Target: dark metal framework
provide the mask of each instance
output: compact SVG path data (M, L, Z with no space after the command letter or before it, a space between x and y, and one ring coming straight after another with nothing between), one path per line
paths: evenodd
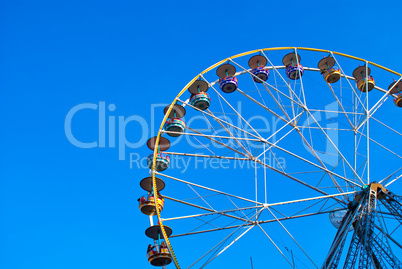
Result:
M374 268L378 269L383 268L402 268L402 263L393 253L389 243L388 238L395 243L396 241L382 229L375 224L378 217L377 207L377 203L381 202L398 221L402 224L402 197L394 194L378 183L372 183L369 185L365 185L362 191L355 196L352 202L349 203L347 212L344 217L332 244L328 255L323 264L322 269L329 269L340 268L339 265L350 227L353 227L354 231L352 237L343 267L345 269L354 268L365 269ZM378 230L380 235L374 233Z

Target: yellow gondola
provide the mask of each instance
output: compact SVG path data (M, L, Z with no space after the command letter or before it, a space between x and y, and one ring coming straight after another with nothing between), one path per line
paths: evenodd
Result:
M353 76L355 79L357 86L358 89L362 92L368 92L375 88L375 82L373 78L370 74L371 73L371 69L369 67L365 66L358 66L353 72Z
M336 82L340 79L341 75L340 70L336 68L331 68L327 70L323 73L323 76L326 82L331 84Z
M357 82L358 89L363 92L368 92L375 88L375 82L372 76L368 76L366 79L366 77L359 80ZM366 87L367 85L368 89L367 91Z
M155 201L153 195L148 195L147 199L144 198L146 197L142 197L139 199L140 205L139 203L139 208L143 214L151 216L156 214L155 203ZM161 211L163 210L164 202L164 198L159 194L158 193L157 202L157 203L159 211Z
M172 261L171 255L170 254L167 248L160 248L160 251L149 251L147 254L148 261L151 265L156 266L165 266L171 263Z

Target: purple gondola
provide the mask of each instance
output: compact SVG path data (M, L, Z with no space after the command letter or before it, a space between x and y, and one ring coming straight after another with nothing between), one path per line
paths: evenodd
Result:
M219 86L221 90L225 93L231 93L237 90L238 85L238 81L236 77L235 76L236 70L235 66L232 65L227 63L222 65L218 67L216 72L218 76L219 78L220 76L219 82Z
M285 66L285 72L287 77L292 80L296 80L300 78L303 75L304 71L303 67L300 63L301 58L299 54L293 52L284 56L283 60L282 61Z

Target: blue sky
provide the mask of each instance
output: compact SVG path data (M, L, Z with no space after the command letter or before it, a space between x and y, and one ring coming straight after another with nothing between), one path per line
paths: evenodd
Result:
M145 259L147 218L139 213L136 200L143 193L138 183L149 171L130 167L127 157L129 152L122 156L117 143L113 148L108 141L102 147L98 132L98 113L94 110L87 110L74 120L72 127L74 136L82 141L99 143L97 147L84 149L76 147L67 139L64 129L65 117L72 108L82 104L100 107L105 105L105 118L114 117L116 123L131 116L136 120L125 129L127 140L142 146L130 151L145 157L149 152L142 140L152 135L151 124L160 125L163 114L159 111L155 120L151 119L151 105L170 102L188 81L204 69L218 61L235 54L255 49L280 46L295 46L328 49L360 57L401 72L400 29L398 22L401 3L394 1L338 1L333 3L324 1L270 1L248 3L244 1L217 2L211 1L18 1L2 0L0 5L0 120L1 124L0 157L0 267L9 269L30 268L151 268Z

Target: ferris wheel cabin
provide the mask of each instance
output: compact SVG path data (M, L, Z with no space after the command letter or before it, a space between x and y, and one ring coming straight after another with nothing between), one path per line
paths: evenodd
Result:
M165 130L169 136L173 137L177 137L184 133L185 128L185 124L183 120L181 119L186 113L186 111L184 107L180 105L176 104L174 104L168 116L169 118L166 123L165 126ZM164 110L164 114L166 114L170 107L170 105L167 105Z
M251 73L252 73L253 80L257 83L262 83L268 79L269 77L269 71L267 68L263 68L267 65L267 60L264 56L260 55L255 55L249 59L248 66L252 69Z
M303 75L304 71L303 66L300 64L301 56L293 52L284 56L283 60L282 61L285 66L285 72L287 77L292 80L296 80L300 78Z
M190 104L195 107L201 110L205 110L210 106L211 100L207 93L206 92L202 92L191 96L190 99Z
M172 119L167 120L165 127L165 129L168 133L169 136L173 137L177 137L181 135L184 131L185 127L185 124L183 120L176 118Z
M389 85L388 90L390 95L392 95L396 96L394 99L395 106L402 107L402 81L395 81Z
M209 87L207 82L206 82L202 80L196 80L188 89L188 90L191 94L190 100L189 100L191 105L201 110L207 110L211 103L211 99L207 93Z
M364 66L360 66L353 71L353 76L355 79L357 86L358 89L362 92L368 92L375 88L375 82L372 76L370 76L371 71L369 67Z
M155 166L155 170L159 172L166 170L169 166L170 162L170 159L168 155L160 152L156 154ZM154 154L150 154L147 158L147 165L151 170L153 167L153 160Z
M220 76L219 82L219 86L221 90L225 93L230 93L235 92L238 86L238 81L236 77L234 76L236 72L236 67L230 64L224 64L218 67L216 72L218 76L219 78Z
M155 170L159 172L163 171L167 169L170 163L170 159L168 155L163 153L162 152L162 151L166 151L170 146L170 142L167 138L163 137L159 137L159 145L156 145L157 137L152 137L147 141L147 145L149 149L154 150L157 148L157 150L155 162ZM154 154L150 154L147 158L147 165L149 169L153 169L153 164Z
M146 229L145 234L150 238L154 240L155 246L153 247L149 244L147 251L147 257L150 264L154 266L166 266L172 262L172 258L167 246L164 241L161 242L162 235L162 231L160 225L154 225ZM172 234L172 230L170 227L163 225L167 238Z
M363 92L371 91L375 86L375 82L372 76L368 76L368 77L363 78L358 81L357 80L358 89ZM367 87L368 90L366 90L366 85Z
M150 216L156 215L155 204L154 196L150 193L149 192L146 200L145 197L141 197L139 200L139 208L143 214ZM164 202L164 198L158 193L157 199L157 203L158 209L160 212L163 210Z
M160 267L163 266L169 265L172 261L172 259L168 249L162 248L160 248L160 252L153 252L151 251L147 253L147 255L148 261L151 265Z
M268 79L269 77L269 70L263 67L257 67L251 71L254 76L253 75L253 80L257 83L262 83Z
M336 82L340 79L341 75L339 68L334 66L336 62L334 58L330 56L326 57L325 57L319 61L318 66L322 74L324 79L326 82L331 84Z

